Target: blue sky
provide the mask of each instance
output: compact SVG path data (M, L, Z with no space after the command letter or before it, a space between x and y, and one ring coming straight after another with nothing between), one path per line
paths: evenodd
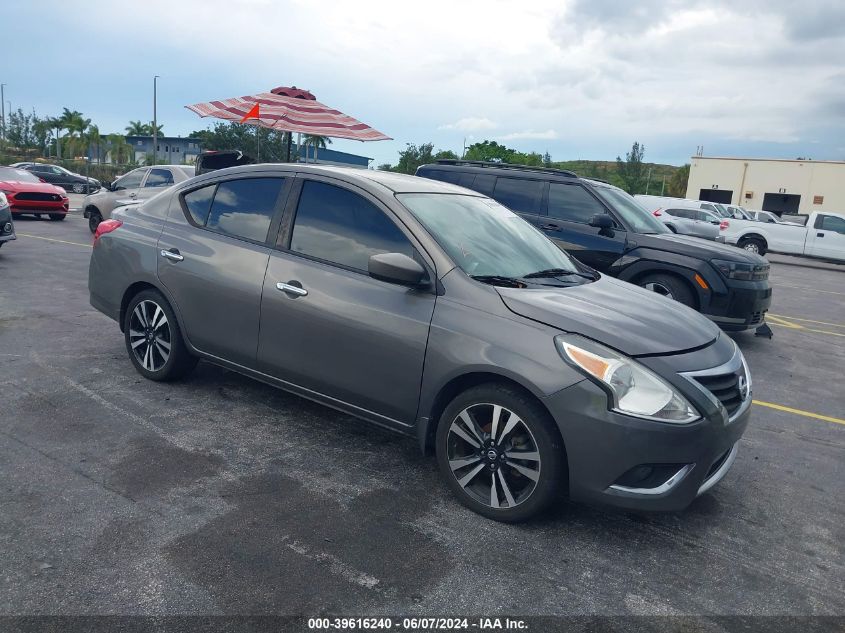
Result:
M152 75L159 75L158 119L167 135L186 135L209 124L184 108L185 104L259 92L282 84L309 88L321 101L360 119L396 139L366 144L337 139L331 147L374 157L374 164L397 161L397 151L407 143L433 142L436 147L460 152L462 143L490 138L525 151L550 152L554 159L612 159L628 150L635 139L646 145L646 159L680 165L702 144L706 154L845 160L845 4L839 0L712 2L688 0L644 0L629 3L610 0L533 0L529 3L483 1L407 3L246 0L115 1L11 1L4 6L4 39L5 60L0 76L13 107L53 116L65 107L81 111L107 133L123 130L129 120L152 120Z

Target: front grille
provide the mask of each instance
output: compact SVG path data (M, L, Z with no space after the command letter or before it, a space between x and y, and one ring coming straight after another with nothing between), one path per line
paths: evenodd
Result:
M755 325L760 324L764 321L765 315L767 311L758 311L751 314L749 320L749 325Z
M740 373L731 373L722 375L710 376L705 375L699 376L694 376L695 380L713 394L722 404L731 416L736 410L738 410L743 400L739 385Z
M59 194L55 194L38 192L21 192L16 194L15 195L15 199L21 201L51 201L55 202L60 200L61 198Z

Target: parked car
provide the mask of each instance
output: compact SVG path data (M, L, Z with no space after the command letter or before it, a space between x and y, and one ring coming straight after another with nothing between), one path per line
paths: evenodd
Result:
M0 191L6 196L12 215L34 215L39 218L43 215L48 215L50 220L59 221L64 220L69 210L68 197L63 189L42 181L30 171L5 167L0 167Z
M535 228L493 200L453 185L387 172L332 167L276 164L228 168L181 183L138 206L119 209L96 230L89 274L90 304L120 323L130 361L143 377L164 382L184 375L201 358L417 438L422 449L434 448L442 475L460 502L489 518L517 522L534 515L567 490L572 498L640 509L679 510L713 486L730 468L749 417L752 381L740 349L711 322L683 305L593 271L567 255Z
M638 194L633 197L644 207L651 212L657 210L667 208L680 208L701 209L709 211L722 218L732 218L734 214L723 205L707 201L673 197Z
M687 236L675 235L624 191L603 182L576 177L573 172L488 163L446 160L418 168L417 175L454 183L489 195L542 230L562 248L592 268L674 299L699 311L730 332L753 329L762 325L771 301L771 287L768 282L769 264L760 256L737 253L737 249Z
M87 196L82 202L83 216L88 219L89 228L93 234L102 220L110 218L113 210L117 207L141 201L158 194L162 189L186 180L194 176L194 167L189 165L158 165L154 167L143 167L133 170L117 179L97 193Z
M238 150L209 150L201 153L197 158L195 164L195 174L199 175L224 168L252 164L255 162L253 158Z
M37 165L40 163L32 162L15 162L17 163L10 164L9 167L21 169L22 168L33 165Z
M0 247L2 247L5 243L16 239L13 220L10 207L5 193L0 192Z
M99 181L95 179L71 172L63 167L57 165L40 163L26 165L22 168L33 173L44 181L51 184L61 187L67 191L72 191L75 193L91 193L100 189L101 185Z
M674 233L693 236L711 240L724 241L724 237L720 235L720 224L727 221L711 212L701 209L679 208L656 209L652 214L660 220Z
M771 212L759 210L750 210L746 209L745 211L751 220L768 223L779 224L785 223L775 214Z
M753 221L732 220L723 231L726 241L750 252L763 255L768 252L773 252L839 261L845 261L845 214L826 212L811 212L806 226L787 223L764 223Z

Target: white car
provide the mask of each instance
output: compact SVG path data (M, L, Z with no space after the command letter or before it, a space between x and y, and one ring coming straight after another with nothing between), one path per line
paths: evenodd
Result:
M703 209L714 213L723 218L731 218L735 216L722 204L706 201L682 198L638 194L633 197L649 211L668 208L682 208Z
M768 251L845 262L845 214L826 212L811 212L806 226L787 223L765 223L756 221L736 220L729 220L726 226L721 230L727 242L763 256Z
M680 208L670 208L654 210L652 214L663 222L669 229L675 233L689 235L711 240L724 241L724 237L720 233L720 225L727 221L711 212L702 209Z

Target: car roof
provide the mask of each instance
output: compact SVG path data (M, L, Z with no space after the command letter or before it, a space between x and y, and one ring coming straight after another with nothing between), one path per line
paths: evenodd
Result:
M295 163L259 163L226 168L209 172L196 178L212 177L222 175L246 174L277 169L281 171L337 177L347 182L370 188L375 185L395 193L453 193L482 197L479 193L451 184L415 176L385 171L325 165L310 165Z
M542 180L565 180L570 181L578 178L577 174L570 171L552 168L538 167L516 164L487 161L479 161L447 159L440 159L435 163L430 163L422 165L417 169L435 170L458 171L466 173L485 174L491 175L505 173L509 176L518 175L531 179Z

